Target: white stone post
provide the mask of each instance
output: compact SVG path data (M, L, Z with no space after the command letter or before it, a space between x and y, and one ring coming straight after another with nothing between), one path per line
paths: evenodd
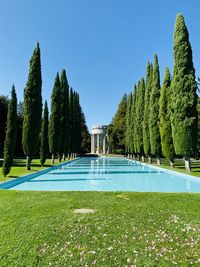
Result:
M106 139L104 134L103 141L103 154L106 154Z
M95 150L94 152L95 148L94 135L93 133L91 136L91 153L95 153Z
M99 155L100 151L100 145L99 134L97 134L97 152Z

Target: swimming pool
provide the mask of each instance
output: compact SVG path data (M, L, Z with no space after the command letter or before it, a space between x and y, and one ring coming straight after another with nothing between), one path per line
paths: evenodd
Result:
M12 190L28 190L51 191L126 191L149 192L200 192L200 179L188 175L180 174L176 172L164 170L160 168L155 167L128 160L124 158L100 157L85 157L51 168L35 174L27 175L27 176L0 184L0 188Z

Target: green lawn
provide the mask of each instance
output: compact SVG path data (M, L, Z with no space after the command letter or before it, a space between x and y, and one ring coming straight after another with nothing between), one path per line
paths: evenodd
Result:
M0 266L109 266L200 266L200 194L172 194L150 193L70 192L39 192L7 191L1 190L0 195ZM95 214L73 214L74 208L91 208L95 210Z
M24 159L15 159L13 163L13 168L12 166L11 171L7 177L3 177L2 171L2 167L0 167L0 182L2 182L13 178L17 178L23 175L24 175L42 170L45 168L53 166L51 164L51 160L49 159L46 160L44 167L41 167L40 160L38 159L33 159L31 165L31 170L29 171L26 170L26 160ZM55 164L56 165L59 163L56 159Z
M185 169L185 164L183 160L184 159L175 159L175 164L174 168L172 168L169 166L169 162L165 159L162 159L160 168L161 167L172 170L188 174L195 176L196 176L200 177L200 161L198 160L192 159L191 162L192 171L191 172L187 172ZM156 161L156 159L153 159L153 165L157 166Z

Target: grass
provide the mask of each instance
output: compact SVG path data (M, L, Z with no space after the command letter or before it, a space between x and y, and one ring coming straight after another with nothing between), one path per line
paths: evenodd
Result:
M47 159L44 165L44 167L41 166L40 161L39 159L33 159L31 165L31 170L29 171L26 170L26 160L24 159L15 159L13 163L13 167L11 168L11 172L9 173L7 177L4 177L2 173L2 167L0 167L0 182L2 182L13 178L17 178L24 175L42 170L45 168L53 166L51 164L51 160L49 159ZM56 165L60 162L56 161L55 160L55 165Z
M200 194L173 194L151 193L70 192L38 192L10 191L0 190L0 266L109 266L189 266L193 265L200 266ZM90 208L96 211L92 214L76 214L72 212L77 208Z
M185 169L185 164L183 159L175 159L175 163L174 168L171 168L167 159L162 159L161 161L161 165L160 167L180 172L187 174L189 174L195 176L200 177L200 162L199 160L191 159L191 166L192 170L191 172L187 172ZM156 159L153 159L153 165L157 166L156 161Z

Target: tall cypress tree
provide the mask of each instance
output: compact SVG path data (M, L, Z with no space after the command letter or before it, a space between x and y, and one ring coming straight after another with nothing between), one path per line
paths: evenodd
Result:
M136 128L135 126L136 132L136 142L137 152L139 156L139 160L140 158L140 156L142 156L144 161L144 157L143 139L143 131L142 126L143 122L144 110L144 102L145 86L145 82L143 78L142 78L138 86L137 101L135 119L136 117Z
M14 86L13 84L11 94L11 99L9 103L7 117L7 121L6 136L4 146L4 155L3 166L2 170L4 177L10 172L14 156L15 142L16 138L16 134L17 110L17 99Z
M128 97L127 101L126 118L126 126L125 141L126 153L131 153L131 130L132 132L131 125L131 117L132 101L132 92L131 92Z
M175 28L174 35L174 66L172 82L172 98L171 111L172 133L173 140L176 154L184 156L185 160L185 167L189 172L191 168L190 163L190 157L195 155L196 151L197 141L197 85L195 79L195 70L193 65L192 50L191 45L189 41L189 34L187 28L185 24L184 17L179 13L176 18Z
M160 135L159 126L159 108L160 88L160 77L158 61L157 55L155 53L154 60L153 75L152 90L150 98L150 108L149 123L150 137L151 149L151 153L157 157L157 164L160 165L161 147Z
M24 114L23 127L22 140L23 148L24 152L27 157L27 170L31 169L30 168L31 157L37 152L38 148L39 136L41 128L42 106L42 98L41 93L42 87L41 64L39 42L33 53L33 55L30 61L30 66L28 79L24 93Z
M0 97L0 126L1 124L0 131L0 157L3 157L4 146L6 131L6 124L7 118L8 106L9 102L8 97L6 97L2 95Z
M50 152L52 155L52 164L54 164L55 155L56 153L58 154L58 158L61 156L59 155L60 149L60 143L61 139L60 130L61 126L60 113L61 100L60 83L59 74L57 73L55 80L53 89L51 97L51 111L49 127L49 146Z
M137 128L136 115L137 99L137 91L138 89L136 83L134 86L133 98L132 111L132 121L131 119L132 123L131 127L132 129L132 152L136 157L137 151L136 139L137 131L136 126Z
M172 168L174 164L174 154L175 156L172 137L172 133L170 115L171 95L170 84L171 86L171 80L170 73L168 68L166 68L165 75L162 87L161 92L159 103L159 121L160 131L161 141L162 153L169 161Z
M147 65L146 76L146 83L144 101L144 109L143 128L143 141L144 153L148 156L148 160L150 164L151 162L151 148L150 141L149 122L150 104L150 98L152 87L152 81L153 67L148 61Z
M61 87L61 138L60 153L64 154L63 155L63 159L65 159L65 155L68 151L69 147L69 87L66 75L66 71L63 69L61 73L61 81L60 79Z
M79 99L79 94L76 92L74 92L74 112L75 110L74 117L74 130L75 136L74 134L75 140L74 145L75 153L76 153L80 152L81 144L81 109Z
M72 88L70 88L69 101L69 134L70 132L69 141L69 151L71 154L71 156L74 152L74 120L75 122L74 117L74 92Z
M47 158L49 151L48 134L49 121L49 117L47 101L45 101L44 110L43 120L42 124L41 137L40 157L40 161L42 166L43 166Z

